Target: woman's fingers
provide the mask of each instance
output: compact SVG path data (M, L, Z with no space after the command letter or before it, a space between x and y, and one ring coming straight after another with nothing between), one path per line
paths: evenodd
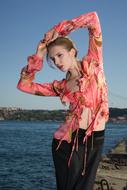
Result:
M44 38L47 42L48 41L52 38L53 34L53 30L48 31L44 36Z
M58 32L55 31L55 29L51 29L51 30L47 32L44 36L44 38L46 42L47 43L48 43L54 40L59 36Z
M54 35L53 38L56 39L59 35L60 34L56 31L54 31Z

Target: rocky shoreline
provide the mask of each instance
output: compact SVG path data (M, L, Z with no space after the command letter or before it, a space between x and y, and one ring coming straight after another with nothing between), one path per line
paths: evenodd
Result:
M127 190L127 137L121 141L113 148L109 151L109 153L103 156L100 162L97 172L94 188L93 190Z

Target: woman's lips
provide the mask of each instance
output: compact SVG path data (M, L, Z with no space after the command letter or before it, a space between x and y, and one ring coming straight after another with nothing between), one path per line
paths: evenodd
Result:
M63 69L63 65L62 65L58 67L61 69Z

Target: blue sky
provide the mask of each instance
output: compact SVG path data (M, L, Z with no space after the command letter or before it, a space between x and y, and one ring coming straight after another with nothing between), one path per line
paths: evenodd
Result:
M57 0L52 1L50 0L1 0L0 3L0 67L1 65L0 74L0 107L6 107L8 106L25 108L30 109L67 109L61 103L58 97L40 97L24 93L16 89L16 87L19 77L21 68L27 64L26 60L28 55L32 54L36 51L36 47L39 41L47 31L59 22L65 19L71 19L82 14L89 12L96 11L99 16L102 28L103 36L104 68L109 90L109 106L114 107L127 108L127 89L126 85L127 79L127 63L126 59L127 51L127 20L126 22L127 16L127 1L125 0L120 1L110 0L96 0L92 1L88 0L63 0L65 1ZM79 58L80 58L87 53L88 45L88 33L87 29L80 29L70 34L70 36L75 42L79 51ZM51 82L55 79L61 79L66 75L63 72L50 68L45 61L43 69L36 76L36 82Z

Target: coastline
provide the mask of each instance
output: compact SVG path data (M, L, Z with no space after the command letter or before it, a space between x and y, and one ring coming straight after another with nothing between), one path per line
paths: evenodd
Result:
M12 107L0 107L0 119L1 121L8 120L14 120L23 121L21 120L28 121L46 121L44 120L51 121L64 121L67 114L68 110L46 110L40 109L42 110L25 109ZM109 108L109 110L110 114L109 119L107 123L120 124L127 124L127 108Z

